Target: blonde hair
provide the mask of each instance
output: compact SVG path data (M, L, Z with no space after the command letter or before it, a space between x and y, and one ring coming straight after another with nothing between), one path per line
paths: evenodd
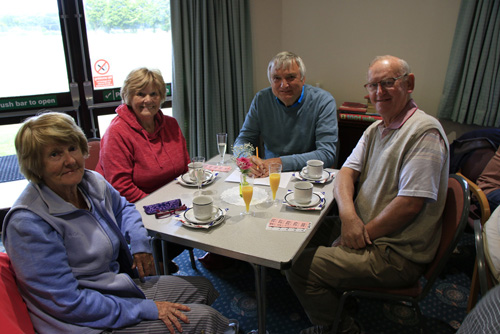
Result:
M160 71L156 69L138 68L130 72L126 78L120 92L122 99L123 103L130 105L133 96L146 87L151 83L155 89L158 90L160 98L160 103L164 102L166 98L166 86L164 80Z
M18 132L15 138L15 145L20 171L28 180L37 183L41 183L41 172L44 168L43 159L44 146L56 144L64 144L77 145L81 150L84 157L88 156L89 151L87 139L81 128L77 125L72 117L63 113L49 111L34 116L25 120Z

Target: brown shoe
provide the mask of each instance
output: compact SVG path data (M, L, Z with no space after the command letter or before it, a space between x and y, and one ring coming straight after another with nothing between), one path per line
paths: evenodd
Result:
M229 267L234 264L235 260L224 256L208 252L204 255L204 256L198 259L203 266L207 269L209 270L224 269Z

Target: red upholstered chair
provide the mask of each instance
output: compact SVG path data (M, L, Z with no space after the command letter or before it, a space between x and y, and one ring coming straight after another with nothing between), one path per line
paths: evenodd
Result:
M464 229L467 223L470 201L469 191L467 182L461 177L456 175L450 175L448 182L448 188L446 201L444 211L442 217L442 233L440 243L434 259L428 266L423 275L426 279L424 285L419 279L414 285L404 288L379 288L357 287L350 289L346 289L342 294L333 327L335 332L340 322L343 307L346 300L349 296L356 296L397 301L409 303L416 310L421 330L425 331L425 323L422 319L419 303L427 294L432 287L434 283L445 267L450 256L457 245L462 235Z
M99 160L100 144L100 140L98 139L90 139L88 143L89 149L89 155L87 159L85 161L85 168L92 170L96 170L95 169Z
M28 311L27 307L19 292L13 270L12 270L9 257L6 253L0 253L0 333L18 334L28 334L35 333Z

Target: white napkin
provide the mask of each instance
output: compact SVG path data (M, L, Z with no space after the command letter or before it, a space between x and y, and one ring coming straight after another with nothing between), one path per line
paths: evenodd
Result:
M293 175L293 172L282 172L281 174L279 187L282 188L286 188L290 180ZM241 173L239 169L235 169L225 180L227 182L235 182L239 183L240 181L240 177ZM254 185L263 185L270 186L269 177L264 177L266 178L255 178Z
M245 203L243 199L240 195L239 186L237 186L225 190L220 197L223 201L229 204L241 206L245 206ZM252 199L250 205L256 205L265 202L268 198L268 194L264 189L255 187L254 186Z

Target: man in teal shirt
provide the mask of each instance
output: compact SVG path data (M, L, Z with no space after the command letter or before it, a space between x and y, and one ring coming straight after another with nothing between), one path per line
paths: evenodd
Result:
M268 76L271 86L258 92L253 100L239 135L235 141L234 146L250 143L257 147L260 138L263 142L265 151L262 159L254 156L252 160L256 166L252 171L257 176L267 176L269 163L281 163L284 171L296 171L305 166L308 160L317 159L324 162L325 167L333 167L335 159L338 137L337 114L335 101L331 94L319 88L305 84L305 65L300 57L290 52L280 52L270 62L268 68Z

